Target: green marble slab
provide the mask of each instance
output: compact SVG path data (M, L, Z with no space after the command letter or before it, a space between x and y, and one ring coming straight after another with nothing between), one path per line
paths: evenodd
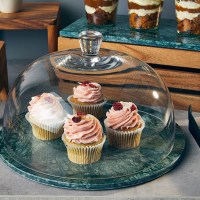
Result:
M88 25L85 16L79 19L70 25L60 31L60 36L65 37L74 38L78 38L79 33L84 30L88 30L90 29L98 31L102 33L104 37L104 41L109 42L113 42L130 44L146 46L150 46L166 48L179 49L196 51L200 51L200 36L192 35L185 35L177 33L177 24L175 20L165 19L161 19L160 25L158 30L146 31L139 31L133 30L129 28L129 23L128 16L117 16L116 26L108 25L110 26L94 26Z
M20 175L33 181L43 184L63 188L78 190L104 190L129 187L144 183L155 179L163 175L173 169L180 161L183 155L185 147L185 137L180 127L176 124L174 146L170 154L166 157L157 161L149 160L148 165L144 159L157 157L157 152L153 155L145 157L142 155L152 151L150 147L147 149L141 146L141 147L134 150L118 150L110 148L106 145L105 146L103 158L95 164L87 165L78 165L69 162L66 155L64 145L62 145L61 140L49 141L40 141L33 137L29 132L29 125L27 124L20 127L24 132L24 134L13 133L9 140L5 143L2 130L0 133L0 157L9 167ZM138 165L142 164L142 168L137 170L134 166L134 162ZM132 170L138 171L135 174ZM109 175L113 173L113 176ZM109 174L106 175L107 171Z

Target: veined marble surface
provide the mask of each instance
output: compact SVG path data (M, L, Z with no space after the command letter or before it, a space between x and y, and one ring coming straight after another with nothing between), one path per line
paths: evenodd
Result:
M102 33L104 38L104 41L109 42L113 42L131 44L146 46L152 46L166 48L181 49L197 51L200 51L200 36L194 35L185 35L177 33L177 24L176 20L165 19L161 19L160 24L158 30L152 30L148 31L146 30L140 31L129 28L129 21L128 16L117 16L116 26L111 25L105 26L98 26L88 25L85 17L83 17L66 27L60 31L60 37L78 38L78 36L81 31L93 29Z

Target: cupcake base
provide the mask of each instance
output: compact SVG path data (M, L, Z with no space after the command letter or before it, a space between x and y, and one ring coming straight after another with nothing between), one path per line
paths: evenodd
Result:
M38 139L43 140L53 140L58 138L61 137L61 136L63 132L63 128L62 128L56 133L51 132L43 129L33 124L31 124L32 128L33 135Z
M141 118L140 123L134 130L115 130L107 126L106 125L106 119L104 123L105 123L106 132L108 139L109 145L110 145L117 148L122 149L128 149L135 148L139 146L140 142L141 135L145 125L144 121Z
M126 133L121 131L117 131L109 128L107 128L107 133L109 144L110 145L117 148L122 149L128 149L135 148L140 145L141 132L139 133L127 132Z
M101 157L103 145L105 143L106 137L105 135L102 140L98 143L85 145L83 144L78 144L72 143L68 141L64 138L63 139L64 142L66 146L67 150L68 157L71 162L78 164L90 164L98 161Z
M73 114L77 114L75 113L80 112L87 114L90 114L94 116L99 119L103 117L103 107L106 102L106 99L103 100L105 101L98 103L94 104L86 103L88 104L84 103L81 102L79 104L76 99L74 99L72 95L68 97L68 100L71 105L73 108Z
M63 124L62 120L56 123L52 123L44 124L33 119L29 116L29 114L28 112L25 116L26 119L30 124L32 128L33 135L38 139L43 140L51 140L56 139L62 136L64 130L63 128Z

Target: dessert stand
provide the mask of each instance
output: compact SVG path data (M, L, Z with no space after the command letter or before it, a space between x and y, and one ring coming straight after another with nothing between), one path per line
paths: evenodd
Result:
M1 157L6 164L16 172L25 177L36 182L57 187L81 190L103 190L128 187L144 183L159 177L171 170L179 163L183 154L185 146L185 138L183 133L179 126L174 122L173 107L168 90L162 81L152 68L135 58L123 53L106 49L99 50L102 38L100 33L90 31L80 33L80 40L82 53L77 49L53 53L42 57L31 64L18 76L10 93L5 108L3 123L3 128L0 133L0 150ZM103 109L107 112L114 101L131 101L136 103L140 114L145 122L145 127L142 134L140 145L134 149L117 149L109 146L107 142L104 145L102 157L98 162L92 164L84 165L75 164L69 161L66 153L66 149L61 139L46 141L39 140L33 136L30 124L26 120L24 116L27 112L27 107L31 97L46 92L54 92L63 98L67 102L67 97L72 94L72 89L77 83L86 80L98 82L102 85L104 95L109 100ZM69 102L66 107L66 111L71 114L73 112ZM103 119L100 120L103 126Z

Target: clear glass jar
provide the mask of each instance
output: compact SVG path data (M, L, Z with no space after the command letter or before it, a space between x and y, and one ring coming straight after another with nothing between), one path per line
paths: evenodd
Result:
M102 25L115 24L118 5L118 0L84 0L85 6L85 10L88 24L98 25Z
M164 0L153 0L155 1L147 0L142 0L144 1L138 0L128 0L129 18L129 24L131 28L138 29L154 29L158 28L160 16L162 11Z
M178 33L195 34L200 34L200 1L198 0L190 0L186 1L182 0L175 0L176 8L177 26L177 31Z

